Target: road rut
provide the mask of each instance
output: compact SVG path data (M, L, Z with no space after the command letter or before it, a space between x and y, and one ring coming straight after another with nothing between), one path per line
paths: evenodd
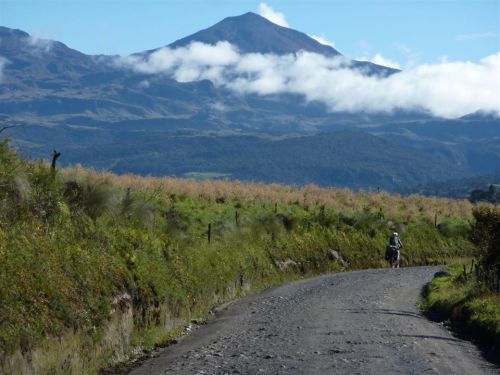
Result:
M440 324L427 320L419 311L416 302L422 288L440 268L432 267L371 270L333 274L287 284L270 289L258 295L238 300L221 309L208 323L132 371L132 375L161 374L500 374L499 368L484 360L472 344L455 338Z

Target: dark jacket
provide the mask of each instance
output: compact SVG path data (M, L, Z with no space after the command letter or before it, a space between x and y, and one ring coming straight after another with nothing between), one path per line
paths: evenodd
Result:
M403 246L403 244L399 237L395 235L392 235L390 239L390 245L395 246L398 248L402 248Z

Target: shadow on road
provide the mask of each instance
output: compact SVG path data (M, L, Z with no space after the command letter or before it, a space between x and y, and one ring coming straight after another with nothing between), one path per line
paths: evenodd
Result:
M380 314L395 315L420 319L426 319L425 317L417 313L412 312L410 311L406 311L387 309L344 309L340 311L342 311L351 313L364 314Z

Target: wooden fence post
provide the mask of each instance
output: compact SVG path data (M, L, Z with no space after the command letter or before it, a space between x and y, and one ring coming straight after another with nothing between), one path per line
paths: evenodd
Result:
M211 242L211 223L209 223L208 226L207 235L209 245Z
M496 290L497 294L500 294L500 266L497 266L497 271L496 273L497 277Z
M464 263L463 267L464 271L464 278L466 282L467 280L467 273L466 266Z
M239 226L239 214L237 210L235 212L235 222L236 226Z
M51 164L51 168L54 172L56 168L57 159L61 156L61 153L56 151L54 148L53 152Z

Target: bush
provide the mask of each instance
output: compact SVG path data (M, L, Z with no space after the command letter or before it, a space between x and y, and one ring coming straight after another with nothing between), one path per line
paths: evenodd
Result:
M12 218L16 216L23 204L25 204L30 194L30 186L26 171L26 165L18 159L16 154L8 146L8 142L4 140L0 142L0 208L4 215Z
M476 244L480 254L481 260L484 266L489 268L493 267L495 268L500 267L500 207L496 207L482 206L473 211L475 222L472 227L471 238L472 242Z

